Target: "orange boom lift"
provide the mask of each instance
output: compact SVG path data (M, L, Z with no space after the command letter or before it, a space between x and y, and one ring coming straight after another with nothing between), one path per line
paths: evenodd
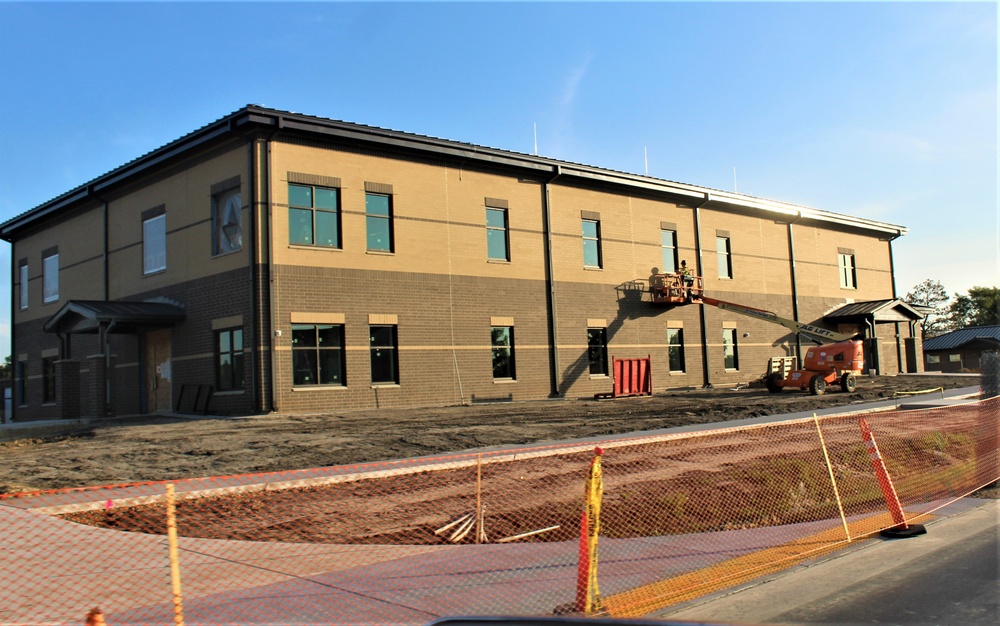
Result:
M837 333L824 328L783 318L772 312L744 305L720 300L705 296L701 277L674 273L653 275L650 280L652 301L657 304L676 304L681 305L695 303L714 306L718 308L784 326L793 332L807 336L821 345L809 348L804 358L803 369L791 371L786 375L771 372L765 380L768 391L779 394L784 388L808 389L814 395L822 395L829 385L838 383L844 392L853 392L856 385L856 378L864 369L863 343L851 334ZM825 344L821 341L833 341Z

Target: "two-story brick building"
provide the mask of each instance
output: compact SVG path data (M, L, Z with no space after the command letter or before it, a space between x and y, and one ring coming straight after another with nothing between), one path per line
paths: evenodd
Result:
M12 244L14 412L16 421L63 417L137 414L180 408L226 413L293 412L585 396L608 390L610 357L651 356L654 389L731 384L759 377L770 356L795 355L803 342L779 326L701 305L656 306L638 286L657 272L674 271L683 259L703 279L706 293L837 330L854 329L869 340L870 368L889 374L920 367L913 350L917 314L895 298L891 241L907 232L900 226L764 199L524 154L258 107L250 105L0 225L0 237Z

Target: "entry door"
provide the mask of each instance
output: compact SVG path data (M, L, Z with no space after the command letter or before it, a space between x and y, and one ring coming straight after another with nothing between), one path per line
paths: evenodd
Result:
M145 333L145 359L147 412L168 411L172 409L171 377L171 356L170 329L164 329Z

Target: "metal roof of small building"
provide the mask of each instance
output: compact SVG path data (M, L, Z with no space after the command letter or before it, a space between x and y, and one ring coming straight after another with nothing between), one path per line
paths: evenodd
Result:
M954 349L960 347L976 340L982 340L1000 343L1000 325L963 328L939 336L928 339L923 342L923 351L943 350Z
M851 303L842 306L824 315L824 319L833 319L872 315L878 319L879 314L891 309L901 311L904 316L917 320L925 316L901 299L886 299Z

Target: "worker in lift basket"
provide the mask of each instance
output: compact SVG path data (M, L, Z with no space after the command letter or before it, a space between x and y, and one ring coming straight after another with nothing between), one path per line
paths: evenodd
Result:
M682 260L678 272L677 272L680 276L683 284L686 302L691 303L691 289L694 283L694 278L692 272L687 266L686 260Z

